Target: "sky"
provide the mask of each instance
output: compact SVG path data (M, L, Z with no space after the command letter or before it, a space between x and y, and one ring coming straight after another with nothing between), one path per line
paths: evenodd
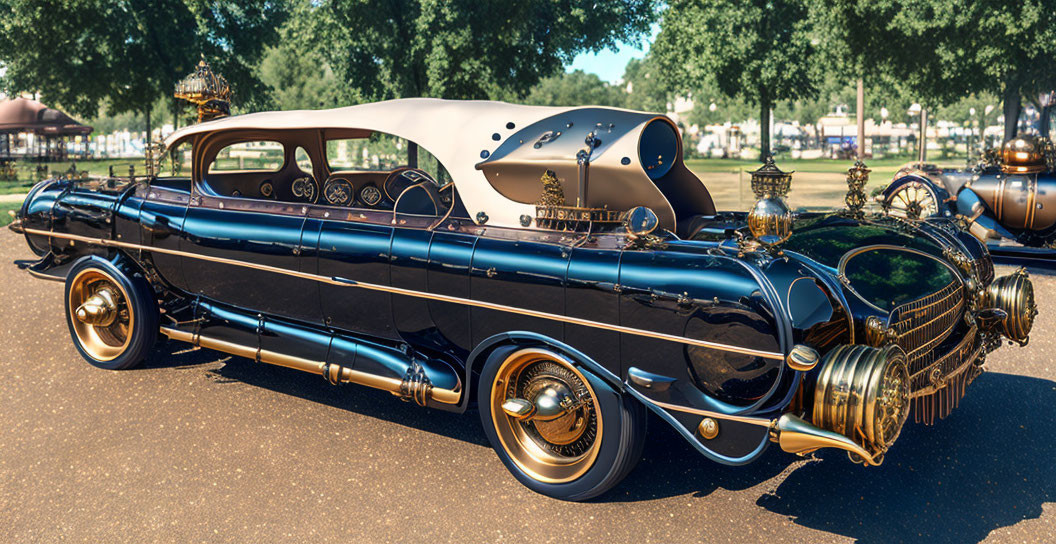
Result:
M588 73L595 73L604 81L615 83L620 81L624 73L625 68L629 60L633 58L643 58L647 52L650 44L654 41L659 30L659 25L654 25L649 36L644 37L641 44L637 46L625 43L619 44L617 52L607 49L597 53L584 53L575 57L570 65L566 67L566 71L570 72L578 69Z

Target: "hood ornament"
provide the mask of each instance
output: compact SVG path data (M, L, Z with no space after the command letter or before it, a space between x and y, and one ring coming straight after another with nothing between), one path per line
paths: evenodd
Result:
M779 169L771 155L766 157L764 165L751 173L751 187L758 200L748 214L747 219L748 227L753 239L746 242L742 247L743 252L753 251L760 246L771 249L788 239L792 229L792 214L784 200L790 189L792 172L785 172Z
M863 209L866 202L866 194L864 189L869 180L869 173L871 172L861 160L857 160L852 168L848 169L846 180L848 187L848 191L845 198L848 210L850 216L856 219L860 219L864 217Z

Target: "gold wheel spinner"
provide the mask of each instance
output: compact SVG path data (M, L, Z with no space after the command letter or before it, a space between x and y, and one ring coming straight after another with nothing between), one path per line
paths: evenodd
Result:
M501 364L491 388L491 412L496 432L506 452L519 468L534 479L548 483L561 483L574 480L590 469L597 457L601 442L602 426L598 401L588 381L569 361L558 355L542 349L528 348L513 353Z
M74 332L80 345L93 359L103 362L113 360L125 352L131 341L133 329L133 310L128 304L128 294L113 277L99 269L85 269L73 278L69 292L68 309Z
M938 213L938 204L935 194L922 183L918 181L910 181L897 189L886 202L885 211L890 215L897 217L914 220L930 217Z

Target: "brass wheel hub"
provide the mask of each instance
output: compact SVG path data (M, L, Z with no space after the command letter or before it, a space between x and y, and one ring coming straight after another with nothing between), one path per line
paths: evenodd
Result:
M546 350L531 348L515 352L503 363L496 375L491 394L492 416L497 433L504 448L514 462L531 477L543 482L556 483L571 481L579 477L593 465L598 453L602 431L600 408L587 379L567 360Z
M82 348L93 358L99 361L113 360L125 352L131 340L133 325L133 312L128 303L128 295L115 279L100 269L88 269L81 272L72 280L67 305L75 335Z

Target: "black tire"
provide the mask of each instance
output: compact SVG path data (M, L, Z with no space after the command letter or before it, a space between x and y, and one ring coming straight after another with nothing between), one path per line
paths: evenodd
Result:
M479 410L484 431L503 464L522 484L536 492L561 500L580 501L591 499L611 489L627 476L640 459L647 430L647 410L640 402L613 389L603 380L581 366L572 363L578 375L585 378L596 402L597 417L602 431L596 445L596 457L582 469L582 473L567 481L551 482L542 480L514 459L512 455L523 455L524 451L511 453L500 437L498 429L508 421L510 416L494 407L493 386L501 368L524 350L525 346L506 346L497 349L489 356L482 370L477 394ZM541 353L549 353L567 364L573 360L556 351L544 346L536 346Z
M67 324L75 347L85 360L96 367L112 370L128 369L140 364L152 350L157 340L159 323L159 312L154 294L147 281L128 267L117 264L97 256L91 256L82 259L71 267L67 276L64 301ZM111 282L105 285L117 292L115 312L125 312L127 323L124 328L125 335L111 333L109 329L86 324L75 316L76 302L84 297L86 289L96 289L100 282Z

